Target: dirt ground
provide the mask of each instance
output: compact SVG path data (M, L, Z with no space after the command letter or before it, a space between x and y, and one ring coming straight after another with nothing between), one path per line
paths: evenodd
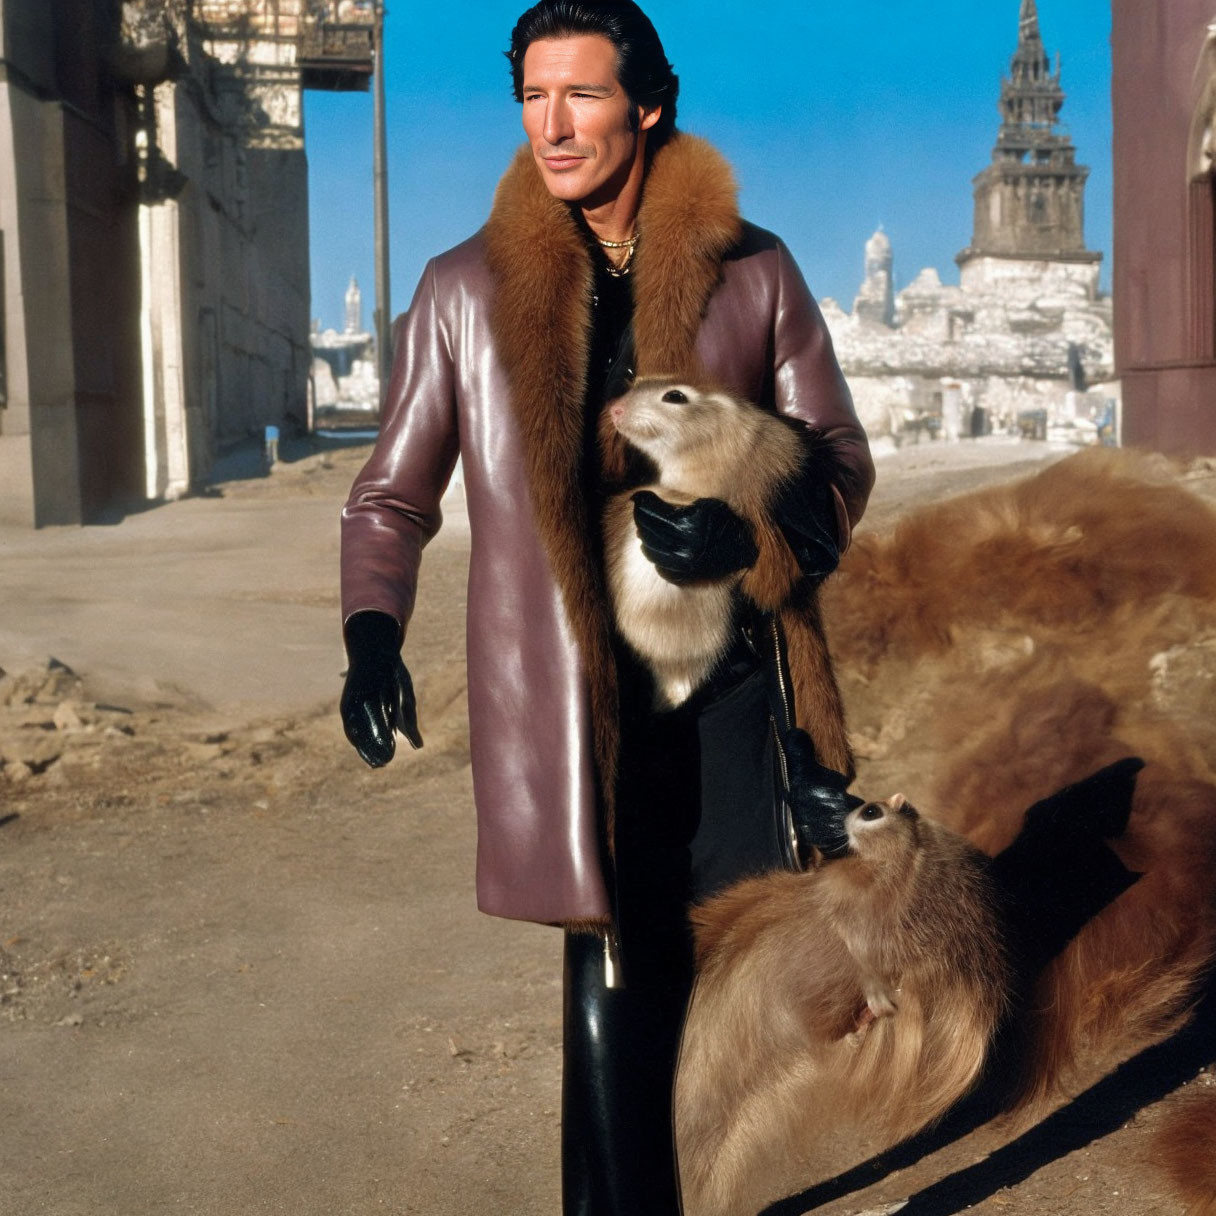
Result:
M338 636L337 511L365 449L337 449L284 463L270 477L224 483L213 493L131 516L117 526L32 533L1 528L0 717L0 1213L90 1216L184 1213L396 1214L553 1213L559 1211L560 934L479 916L472 900L473 828L464 707L463 631L469 532L458 497L428 555L405 656L419 686L426 749L373 773L343 740L335 710L344 662ZM1130 1112L1110 1130L1110 1105L1099 1102L1090 1130L1046 1127L1034 1144L990 1159L1000 1135L983 1130L903 1170L827 1200L817 1213L876 1211L921 1192L920 1212L1059 1213L1175 1213L1141 1156L1162 1104ZM883 456L868 526L883 526L914 504L1027 473L1060 452L997 438L977 444L926 445ZM787 1216L811 1210L810 1197L771 1209Z

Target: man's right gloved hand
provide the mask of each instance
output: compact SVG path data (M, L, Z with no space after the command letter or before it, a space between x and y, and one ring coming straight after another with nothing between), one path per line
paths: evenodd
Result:
M662 499L652 491L642 490L633 494L634 518L644 556L653 563L660 576L676 585L701 580L716 580L752 566L757 559L758 552L750 525L733 511L724 500L703 497L687 505L674 504Z
M340 705L340 711L346 736L369 766L380 767L391 761L395 751L394 729L399 730L415 749L423 745L417 722L416 702L411 679L400 655L401 630L396 620L383 612L367 611L353 614L346 623L344 637L349 665Z

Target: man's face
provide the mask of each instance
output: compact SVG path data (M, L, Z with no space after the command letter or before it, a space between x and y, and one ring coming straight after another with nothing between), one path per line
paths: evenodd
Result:
M523 123L536 163L550 192L559 199L591 206L614 199L637 161L643 136L630 128L631 102L616 76L616 51L611 41L599 35L579 35L530 43L523 61ZM659 108L640 115L640 132L649 129L660 118Z

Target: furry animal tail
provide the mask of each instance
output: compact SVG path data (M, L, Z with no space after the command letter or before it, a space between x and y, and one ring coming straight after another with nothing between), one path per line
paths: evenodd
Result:
M1152 1158L1164 1172L1171 1187L1179 1200L1186 1205L1187 1216L1216 1216L1216 1089L1208 1089L1183 1098L1166 1118L1154 1139Z
M806 873L773 873L738 884L693 911L699 966L697 988L688 1014L677 1084L677 1129L686 1207L691 1216L749 1216L800 1181L807 1154L828 1134L852 1127L895 1143L941 1116L977 1080L1006 1004L1009 981L986 860L959 836L920 816L899 796L848 811L849 855Z

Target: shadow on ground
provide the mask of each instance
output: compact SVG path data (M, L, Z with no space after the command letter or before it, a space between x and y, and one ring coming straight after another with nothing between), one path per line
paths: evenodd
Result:
M1216 981L1209 982L1187 1026L1169 1039L1144 1050L1041 1121L969 1167L955 1171L909 1195L900 1216L952 1216L1024 1181L1044 1166L1113 1133L1148 1106L1171 1093L1216 1059ZM979 1088L936 1126L844 1172L765 1208L759 1216L798 1216L869 1187L959 1141L999 1115L1011 1080L998 1064Z

